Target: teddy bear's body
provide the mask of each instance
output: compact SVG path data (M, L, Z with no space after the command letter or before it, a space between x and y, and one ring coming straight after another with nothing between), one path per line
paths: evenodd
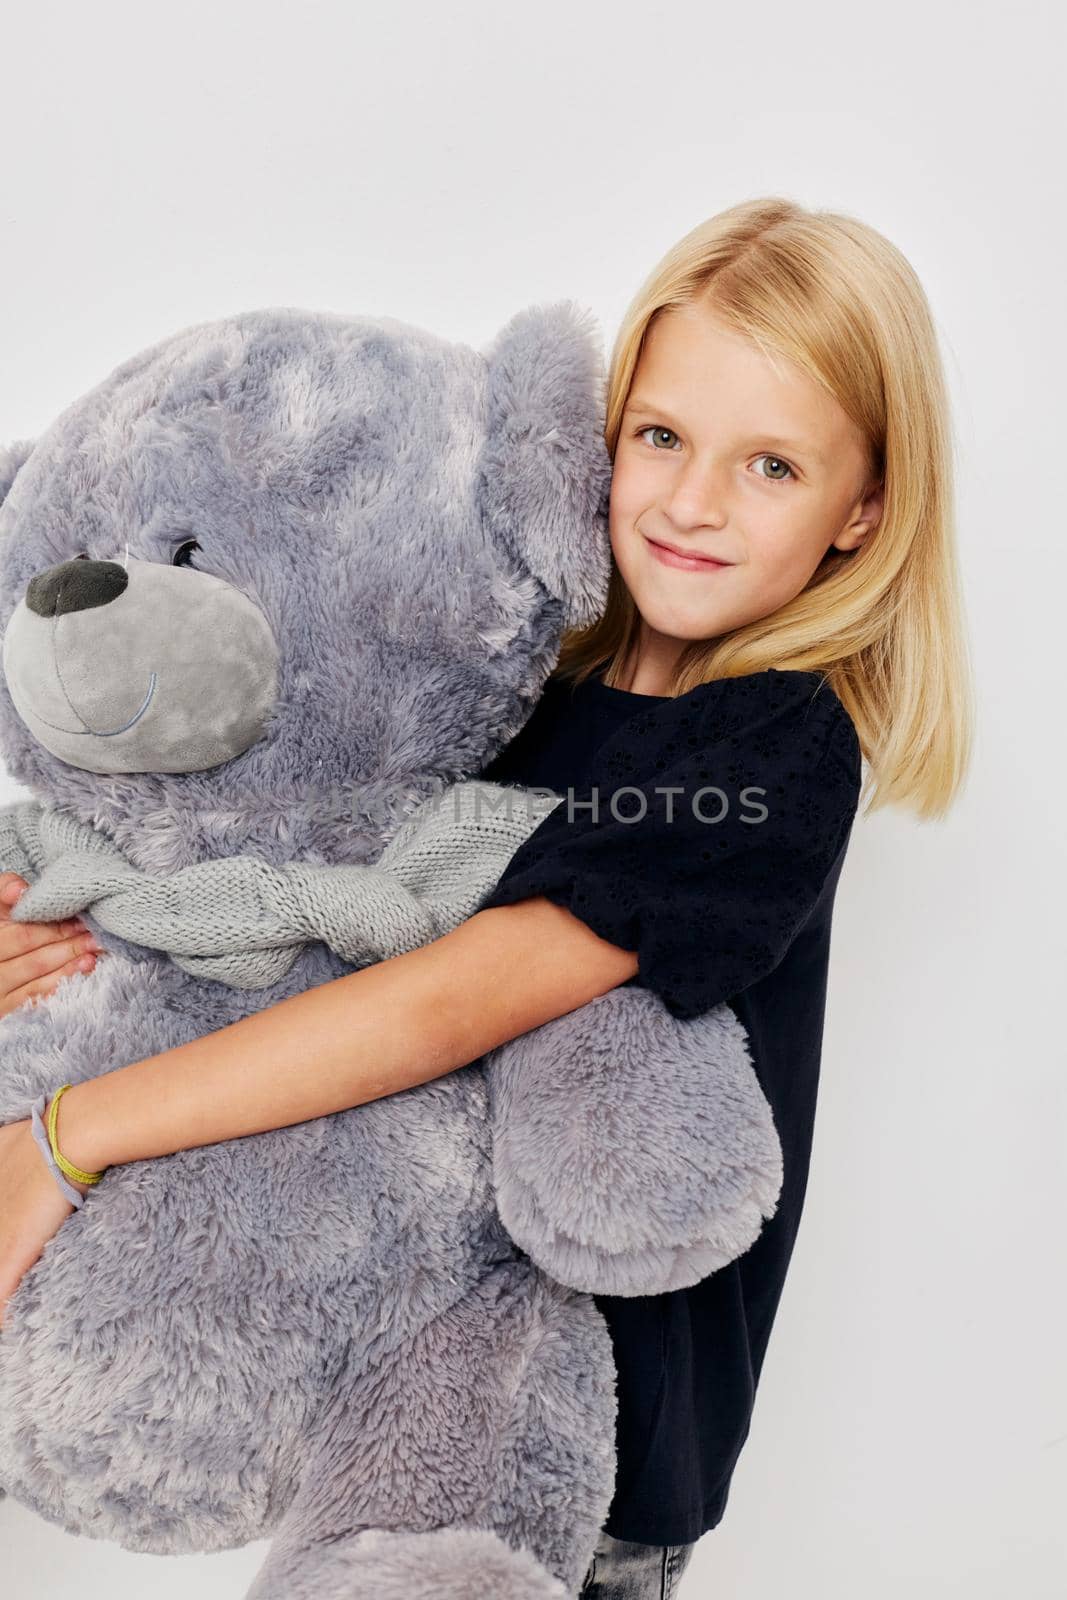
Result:
M336 1469L346 1496L330 1535L364 1526L515 1525L537 1553L568 1567L578 1553L555 1546L555 1498L566 1488L582 1545L611 1488L612 1366L606 1331L589 1298L553 1284L512 1242L493 1205L491 1127L483 1068L478 1064L333 1117L113 1169L90 1203L65 1225L16 1294L0 1345L0 1459L5 1490L71 1531L112 1538L129 1548L171 1552L232 1547L274 1533L304 1484ZM4 1094L12 1101L152 1055L347 970L320 945L309 948L282 984L254 995L191 979L165 958L104 960L93 975L62 984L48 1006L21 1008L3 1023Z
M585 1290L643 1294L697 1279L751 1242L781 1182L775 1133L731 1012L678 1025L648 992L619 990L427 1085L291 1127L114 1167L57 1234L11 1299L0 1345L0 1488L71 1530L158 1552L216 1549L275 1534L254 1600L491 1596L496 1600L548 1600L573 1591L589 1560L614 1485L614 1375L608 1330ZM272 865L372 866L421 805L477 771L523 724L554 664L563 628L599 614L609 573L600 375L589 325L564 306L520 314L484 356L395 322L268 310L189 330L127 362L0 469L0 611L5 631L0 746L7 767L45 805L107 838L133 867L160 880L240 855ZM37 1096L166 1050L349 970L324 942L310 941L280 981L254 991L194 977L167 954L104 933L109 958L0 1022L0 1122L25 1117ZM617 1179L586 1209L574 1175L592 1152L577 1130L596 1129L597 1072L572 1070L602 1053L612 1072Z

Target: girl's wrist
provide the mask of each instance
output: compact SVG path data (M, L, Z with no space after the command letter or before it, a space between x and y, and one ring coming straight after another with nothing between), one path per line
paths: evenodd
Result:
M56 1142L65 1160L85 1171L92 1173L104 1170L111 1163L106 1150L106 1143L95 1112L98 1096L93 1093L97 1083L90 1080L71 1086L63 1096L57 1109ZM91 1186L69 1179L82 1194L88 1193Z

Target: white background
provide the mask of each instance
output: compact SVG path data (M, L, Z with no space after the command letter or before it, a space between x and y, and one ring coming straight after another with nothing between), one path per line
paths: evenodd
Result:
M0 264L0 438L30 437L128 355L191 322L271 303L393 315L482 346L519 306L569 296L595 309L608 346L625 304L665 249L708 214L761 193L851 212L888 234L917 267L935 311L956 410L961 546L980 704L979 738L970 783L947 823L919 824L903 813L858 822L838 894L819 1116L805 1216L724 1522L702 1540L680 1588L684 1600L934 1600L1049 1600L1066 1592L1063 1189L1065 1044L1055 1011L1063 987L1062 648L1056 640L1064 587L1062 13L1053 3L844 5L576 4L404 6L225 4L57 6L38 2L5 19ZM76 1592L86 1600L141 1596L239 1600L267 1548L166 1560L72 1538L7 1502L0 1507L1 1585L13 1600Z

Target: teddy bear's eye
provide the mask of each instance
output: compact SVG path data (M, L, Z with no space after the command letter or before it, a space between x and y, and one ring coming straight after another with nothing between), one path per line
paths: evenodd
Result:
M192 552L201 548L195 539L184 541L176 550L172 558L172 564L178 566L192 566L191 560Z

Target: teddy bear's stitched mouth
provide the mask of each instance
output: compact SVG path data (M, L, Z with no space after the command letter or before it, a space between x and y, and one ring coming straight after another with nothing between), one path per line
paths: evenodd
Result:
M95 737L111 737L129 731L144 715L153 699L157 682L157 674L153 671L150 675L149 687L141 706L134 716L121 726L113 730L99 731L87 728L75 729L63 728L34 713L37 721L54 730L65 734Z

